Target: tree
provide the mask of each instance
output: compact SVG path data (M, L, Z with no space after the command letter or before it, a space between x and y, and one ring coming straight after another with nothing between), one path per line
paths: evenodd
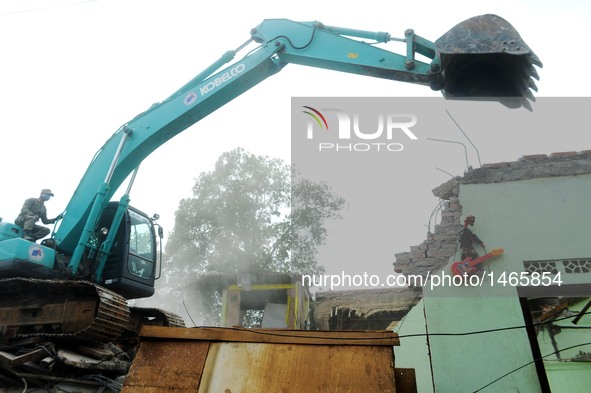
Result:
M159 292L182 298L182 289L209 272L237 273L244 272L278 272L294 274L320 274L325 270L316 260L317 247L325 243L327 232L325 225L326 220L339 218L346 201L332 192L328 185L303 179L292 183L291 178L297 173L281 160L253 155L239 148L221 155L213 171L201 174L193 187L193 195L182 200L175 214L175 225L167 244L164 271L166 282ZM206 316L217 316L221 300L219 293L201 293L208 305L201 311Z

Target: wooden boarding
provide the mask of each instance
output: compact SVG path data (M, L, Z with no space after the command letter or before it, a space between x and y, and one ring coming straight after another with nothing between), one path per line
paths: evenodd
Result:
M153 393L163 391L209 393L217 392L248 393L272 393L276 392L303 393L361 392L368 393L414 393L414 372L407 370L403 373L394 369L393 345L399 345L397 334L389 331L352 332L348 331L316 331L226 328L178 328L147 326L142 329L139 348L121 393ZM400 377L401 381L396 382L396 376Z
M306 345L345 345L368 346L399 346L400 344L397 334L391 331L314 331L279 329L256 329L234 328L178 328L154 326L143 326L140 337L179 339L213 341L247 342L268 343L288 343Z

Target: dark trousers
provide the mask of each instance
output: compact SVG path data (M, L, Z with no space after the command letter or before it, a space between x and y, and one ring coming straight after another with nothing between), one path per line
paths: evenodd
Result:
M36 225L36 222L40 219L34 215L29 215L24 217L19 217L14 223L24 228L24 235L32 237L34 241L36 241L46 236L50 233L49 229L45 227L40 225Z

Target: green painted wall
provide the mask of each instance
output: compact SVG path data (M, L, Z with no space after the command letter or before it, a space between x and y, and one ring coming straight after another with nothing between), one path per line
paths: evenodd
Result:
M568 363L557 363L545 365L546 370L549 378L549 382L552 392L579 393L588 393L591 389L591 363Z
M418 304L413 307L410 311L397 325L393 330L399 334L400 340L400 346L394 347L395 362L395 366L399 368L414 368L416 377L417 387L419 393L433 392L433 385L429 360L429 349L424 335L426 334L426 325L424 315L424 303L422 299ZM403 337L406 335L412 335L415 337Z
M488 280L480 287L455 287L448 285L424 289L424 300L411 311L398 331L401 336L401 346L395 349L397 367L415 367L420 393L433 392L430 376L432 371L436 393L474 392L507 373L533 360L530 343L524 328L483 334L459 336L436 336L443 333L464 333L523 325L524 319L515 286ZM459 198L463 208L463 218L470 213L476 216L476 223L472 230L486 243L487 249L504 248L504 254L485 264L485 271L496 279L503 273L524 272L523 261L591 257L591 175L581 175L487 184L461 185ZM537 372L532 364L501 379L482 392L540 392ZM561 272L563 284L591 283L591 273L567 274ZM405 335L425 331L425 324L430 336L429 345L431 360L426 349L426 338L404 339ZM553 392L577 392L572 390L555 387ZM448 265L443 272L451 273Z
M463 185L460 189L460 198L464 214L473 214L477 216L474 232L478 234L489 247L505 247L505 254L501 261L493 263L490 267L498 271L508 270L515 271L523 271L522 262L526 260L540 260L583 257L591 257L590 227L591 217L591 175L539 179L491 184ZM589 275L578 275L567 278L570 283L581 282L589 282Z

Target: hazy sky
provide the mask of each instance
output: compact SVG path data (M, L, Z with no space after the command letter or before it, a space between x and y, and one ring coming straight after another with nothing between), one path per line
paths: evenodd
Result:
M249 31L266 18L284 18L302 21L318 20L326 24L375 31L386 31L399 38L407 28L413 28L417 34L433 41L456 24L472 16L488 13L500 15L513 24L544 63L537 96L588 96L591 85L585 74L591 56L583 44L591 35L591 5L584 1L425 1L420 3L383 1L352 3L301 0L297 2L258 1L217 3L180 0L11 1L0 0L0 54L2 61L0 76L0 123L2 160L0 217L13 222L25 198L38 195L40 188L52 188L56 195L48 204L49 215L54 216L64 209L94 153L119 127L156 102L162 101L228 50L236 48L250 37ZM440 96L425 87L290 65L280 73L250 90L164 145L142 164L131 196L133 205L148 213L159 213L165 230L172 230L179 199L190 196L194 180L201 172L210 170L221 153L240 146L251 152L290 160L290 97L391 96ZM591 149L587 123L559 141L542 138L557 130L537 130L526 143L492 149L482 158L483 162L515 160L523 154ZM401 216L391 253L404 251L424 239L425 227L437 200L429 195L430 199L412 215ZM417 192L425 193L450 177L433 168L432 176L416 179ZM453 175L461 175L463 153L443 145L461 164ZM380 273L391 269L392 259L369 267ZM404 191L412 197L413 189Z

